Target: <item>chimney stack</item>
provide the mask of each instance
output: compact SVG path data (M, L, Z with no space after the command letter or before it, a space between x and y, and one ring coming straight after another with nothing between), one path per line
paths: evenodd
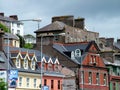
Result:
M84 22L84 18L77 18L79 19L75 19L75 27L79 28L84 30L84 25L85 27Z
M55 21L60 21L68 25L73 27L74 21L74 16L70 15L68 16L60 16L52 17L52 23Z
M1 11L0 16L3 16L4 18L4 13L2 12Z
M15 20L19 20L18 19L17 15L13 15L9 16L9 17Z
M0 29L0 51L3 51L3 47L4 43L3 45L3 39L4 31L1 31Z

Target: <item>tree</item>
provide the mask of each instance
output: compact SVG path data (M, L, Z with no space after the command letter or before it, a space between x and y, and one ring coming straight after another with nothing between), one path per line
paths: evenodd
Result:
M23 37L21 35L17 34L17 35L19 38L20 42L20 46L21 48L24 47L25 43L25 41Z
M4 24L0 23L0 28L5 32L9 32L10 33L9 27L8 29Z
M6 83L2 81L0 83L0 90L7 90L7 83Z
M26 43L24 46L24 48L32 49L33 47L34 46L30 43Z

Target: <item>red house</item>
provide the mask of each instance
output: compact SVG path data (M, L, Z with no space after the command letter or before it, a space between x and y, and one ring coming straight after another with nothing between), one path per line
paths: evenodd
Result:
M77 89L84 90L107 90L109 89L108 78L108 70L105 65L102 59L99 54L100 51L97 45L94 41L90 41L92 42L86 42L74 43L64 44L56 43L53 47L61 53L66 56L70 58L78 64L78 68L76 68L76 85Z
M45 56L42 58L42 62L41 64L41 60L40 62L38 62L39 67L42 68L43 74L42 77L42 87L48 87L49 89L50 90L62 90L62 81L64 76L60 71L62 68L59 62L58 58L53 58ZM42 67L40 66L42 65Z

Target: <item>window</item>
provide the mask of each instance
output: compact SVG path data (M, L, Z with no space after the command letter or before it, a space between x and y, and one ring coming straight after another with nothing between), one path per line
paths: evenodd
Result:
M60 89L60 80L58 80L58 89Z
M47 84L47 80L45 78L44 80L44 86L48 85Z
M55 66L56 67L54 67L56 72L59 72L58 65L57 63Z
M26 59L24 59L24 68L27 69L28 69L28 60Z
M92 85L92 74L93 73L89 72L89 78L88 76L89 81L88 79L90 85L91 83Z
M84 71L81 71L81 84L85 83L84 82Z
M73 50L71 53L71 59L75 59L74 52Z
M17 27L19 28L20 27L20 23L17 23Z
M116 90L116 83L114 81L113 86L113 90Z
M35 70L35 62L34 59L31 63L32 67L31 65L32 70Z
M93 59L93 63L96 63L96 56L94 56Z
M51 89L54 89L54 82L55 81L51 80Z
M17 30L17 34L20 35L20 30Z
M12 34L14 34L14 29L12 29Z
M51 71L53 70L52 65L50 62L48 65L48 70Z
M75 57L81 57L81 53L80 49L76 49L75 52Z
M8 39L4 39L4 44L8 44L9 40ZM10 44L10 43L9 42L9 44Z
M96 73L96 84L99 85L99 73Z
M20 59L17 58L16 61L16 67L19 68L20 68Z
M26 86L29 87L29 78L26 78Z
M22 77L19 77L19 85L21 88L22 84Z
M107 85L107 78L105 73L104 76L104 85Z
M34 79L34 88L36 88L36 83L37 79Z

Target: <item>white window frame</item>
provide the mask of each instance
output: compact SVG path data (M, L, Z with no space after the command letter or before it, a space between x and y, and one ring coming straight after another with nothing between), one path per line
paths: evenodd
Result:
M18 58L16 58L16 67L19 68L20 68L20 59Z
M24 59L24 69L28 69L28 59Z
M100 76L99 78L99 73L96 73L96 84L99 85L100 83L100 78L99 80Z
M35 77L33 82L35 83L33 84L34 86L35 89L37 85L36 82L37 84L37 79Z
M92 72L89 72L89 77L88 78L89 84L92 84Z
M22 79L24 78L20 77L19 78L19 87L23 86L22 85Z
M35 61L33 61L35 60L31 61L31 69L34 70L35 70Z
M26 78L26 87L29 87L30 83L29 85L30 79L31 78Z
M104 74L104 84L106 87L107 83L107 74Z

